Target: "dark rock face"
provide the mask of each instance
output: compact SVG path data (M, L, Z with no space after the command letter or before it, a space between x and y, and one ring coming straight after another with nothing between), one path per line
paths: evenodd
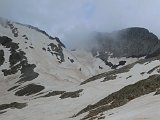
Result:
M3 69L2 72L4 73L4 77L5 76L17 73L20 69L22 75L20 76L20 80L17 82L23 82L32 80L38 77L39 74L35 72L34 73L34 68L37 66L34 64L28 64L28 61L26 55L25 57L25 52L20 50L19 47L18 43L14 43L11 39L5 36L1 36L3 37L0 37L0 44L6 48L9 48L11 53L10 57L9 55L10 69ZM5 53L1 51L0 54L1 63L0 65L1 65L3 61L4 63L4 57L3 59L4 54Z
M11 39L6 36L2 36L2 38L0 35L0 44L5 47L8 48L10 48L11 53L15 52L15 50L17 50L19 48L18 43L16 43L12 42L12 39Z
M108 34L101 33L97 34L96 39L96 43L99 45L92 49L92 53L95 57L96 56L98 51L99 53L99 55L97 57L101 58L107 65L112 66L113 66L112 64L107 61L109 55L110 53L113 54L109 56L114 57L137 57L137 58L145 56L146 58L150 57L154 57L160 54L160 41L159 41L157 36L152 33L150 33L147 29L143 28L133 27L135 28L129 28L118 31Z
M56 56L58 60L60 64L61 63L65 61L64 57L63 50L60 44L58 44L58 46L52 43L49 43L51 44L47 45L51 47L51 50L48 46L48 51L53 55L57 55Z
M0 113L2 109L3 110L10 108L13 109L17 108L15 109L21 109L27 106L27 104L25 103L20 103L15 102L8 104L4 104L0 105Z
M50 97L59 95L61 96L59 98L63 99L70 98L76 98L80 96L80 93L84 90L82 89L79 90L71 92L61 91L54 91L50 92L45 95L39 97L37 98L44 97Z
M12 53L9 58L10 66L12 67L13 66L20 61L26 58L25 57L24 55L26 54L22 51L20 51L16 52L16 51Z
M67 92L63 93L60 97L61 99L70 98L75 98L80 96L80 94L83 90L84 89L80 89L80 90L72 92Z
M21 79L17 82L21 82L30 81L38 77L40 75L38 73L34 72L34 68L37 66L35 64L31 64L25 63L25 60L24 63L22 61L22 67L21 71L22 75L20 77Z
M2 50L0 50L0 66L3 65L3 64L5 60L4 55L4 51Z
M57 37L54 38L50 36L49 38L53 40L56 40L60 45L60 46L65 48L65 45L61 42L59 38Z
M38 93L39 92L43 90L44 88L45 90L45 87L40 85L32 84L30 84L24 87L20 88L20 90L19 90L14 94L17 96L25 96L23 95L27 96Z

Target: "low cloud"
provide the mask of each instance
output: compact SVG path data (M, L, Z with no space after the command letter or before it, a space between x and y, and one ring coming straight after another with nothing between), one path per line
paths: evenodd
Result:
M61 38L64 43L69 47L83 46L86 45L85 41L89 40L89 41L93 38L89 35L95 31L104 32L108 32L129 27L144 27L148 29L160 37L160 30L159 32L160 24L160 14L159 9L160 1L158 0L128 0L25 0L27 1L21 0L0 0L0 16L17 21L22 23L29 24L36 26L46 31L53 36L57 36Z

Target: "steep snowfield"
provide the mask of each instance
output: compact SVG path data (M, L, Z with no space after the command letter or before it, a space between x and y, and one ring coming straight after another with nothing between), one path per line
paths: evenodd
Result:
M23 102L27 102L28 104L29 105L21 110L15 109L8 109L6 113L1 114L1 118L0 119L8 119L6 120L15 119L20 119L31 120L29 119L44 120L42 119L49 120L53 119L56 120L79 120L84 117L85 114L74 118L69 118L71 117L79 111L88 105L93 104L97 102L112 93L115 92L128 85L133 84L139 81L140 80L148 78L148 76L156 74L158 74L156 69L151 74L147 74L148 71L160 64L160 60L156 60L154 61L147 64L148 65L142 64L137 64L131 69L128 72L124 73L118 74L116 79L110 81L102 82L103 78L100 79L81 86L76 84L69 85L70 87L67 86L66 83L61 83L64 85L60 86L56 86L56 90L58 90L75 91L80 89L84 89L82 93L80 93L80 97L74 98L59 99L60 96L54 96L46 98L41 98L33 99L36 97L32 97L30 96L29 98L23 97L20 98L16 97L14 101ZM152 96L155 94L153 93L146 95L135 99L125 105L103 113L105 117L106 120L139 120L144 119L155 120L159 120L160 115L159 114L159 102L160 96ZM5 97L1 95L1 104L8 103L12 102L14 97L11 94L10 96L7 92L6 97ZM143 75L139 74L142 72L147 72ZM127 79L125 78L131 75L133 76ZM2 86L1 89L5 89Z
M151 94L143 96L132 101L126 105L123 106L105 113L106 114L106 118L104 119L109 120L159 120L160 116L159 112L160 110L160 100L159 102L160 97L158 96L152 96L154 95L152 92ZM114 113L116 114L113 114Z
M120 97L123 100L126 96L123 97L123 91L130 91L126 88L130 87L134 90L131 93L140 88L133 85L138 82L150 80L150 76L159 76L160 68L160 62L159 57L149 59L139 58L109 58L108 61L117 64L121 61L126 61L125 67L119 67L115 70L112 69L104 63L101 59L94 57L90 53L83 50L77 50L73 51L67 50L58 38L53 38L45 33L45 32L33 27L12 22L6 23L7 21L2 19L0 23L0 50L2 50L0 54L0 120L75 120L86 119L91 120L93 119L98 120L102 119L111 120L159 120L160 116L159 112L160 110L160 105L159 103L160 95L154 95L156 91L160 87L159 83L153 85L149 82L146 82L142 93L140 92L131 99L127 97L127 102L121 104L121 100L110 109L98 109L112 104L116 98ZM117 96L109 104L104 102L105 103L95 104L111 95L115 95L120 92L121 97ZM94 114L90 117L86 118L90 113ZM91 105L89 109L86 106ZM157 77L153 77L154 81ZM87 108L86 112L83 108ZM97 112L93 111L97 109Z

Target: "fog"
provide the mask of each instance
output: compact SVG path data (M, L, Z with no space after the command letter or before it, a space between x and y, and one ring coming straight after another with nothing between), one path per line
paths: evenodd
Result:
M78 47L87 46L87 44L91 45L92 44L91 40L95 38L91 34L96 31L99 32L109 32L130 27L143 27L148 29L155 34L160 37L160 29L159 31L160 25L160 1L158 0L0 0L0 16L22 23L28 24L39 27L41 29L47 31L50 35L59 37L64 44L68 47L73 48Z

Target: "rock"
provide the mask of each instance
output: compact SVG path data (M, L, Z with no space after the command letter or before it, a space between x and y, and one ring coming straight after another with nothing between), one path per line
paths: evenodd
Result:
M160 41L159 41L157 36L147 30L148 29L143 28L133 27L134 28L129 28L114 32L110 33L98 33L95 39L96 39L95 41L97 44L97 46L92 49L92 53L95 57L96 56L102 59L107 65L112 66L112 64L110 63L106 63L109 61L107 61L109 56L112 57L119 57L117 58L124 57L137 57L135 58L143 57L143 56L147 58L152 57L154 57L160 54ZM97 56L97 51L100 54ZM112 54L112 55L109 54L113 53Z
M4 55L4 51L2 50L0 50L0 66L3 65L3 64L5 60Z
M43 90L44 88L45 90L45 87L40 85L32 84L30 84L25 86L21 88L20 87L20 91L19 89L15 94L17 96L27 96L38 93L39 92Z

